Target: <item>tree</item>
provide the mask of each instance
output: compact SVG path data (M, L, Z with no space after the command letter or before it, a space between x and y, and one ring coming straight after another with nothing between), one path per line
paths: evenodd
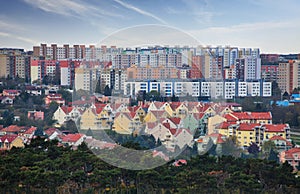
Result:
M263 158L268 158L270 155L271 150L274 150L272 151L276 150L276 147L274 142L272 141L264 141L262 145L262 150Z
M63 99L65 99L66 102L69 103L67 102L72 102L73 98L72 100L72 93L68 91L65 89L60 89L56 92L60 94L61 94Z
M238 145L238 142L236 136L231 136L233 137L228 137L222 145L222 155L229 155L237 157L240 155L241 151Z
M104 95L107 96L111 96L111 90L107 84L104 89Z
M259 152L259 147L256 143L252 142L249 146L247 150L248 150L249 153L254 155L254 157L258 157L257 156Z
M100 78L99 78L96 85L95 89L95 93L101 94L102 90L101 89L101 83Z

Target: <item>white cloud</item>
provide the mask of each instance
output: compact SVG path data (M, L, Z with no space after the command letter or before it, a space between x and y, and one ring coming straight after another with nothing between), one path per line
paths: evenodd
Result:
M122 17L121 15L110 12L99 8L99 6L93 6L89 4L85 3L88 1L57 0L46 1L44 0L23 0L28 4L29 4L34 7L38 8L44 11L62 15L67 16L73 16L77 17L82 16L91 16L104 17L108 16L117 17Z
M37 45L40 41L33 40L33 39L17 35L12 34L10 33L4 32L0 32L0 36L5 37L7 37L18 40L28 43L30 43L32 45Z
M126 8L134 11L145 16L147 16L152 18L156 20L161 23L166 24L167 24L167 22L151 13L148 12L132 5L124 2L120 0L113 0L117 3Z
M280 53L299 52L300 50L300 45L295 43L300 42L300 37L296 35L299 30L300 32L300 22L296 20L282 21L276 22L274 21L268 22L246 23L242 24L223 27L213 27L197 30L193 30L187 31L191 34L198 38L201 43L205 45L229 45L243 47L254 47L263 48L262 52L274 53L282 52Z

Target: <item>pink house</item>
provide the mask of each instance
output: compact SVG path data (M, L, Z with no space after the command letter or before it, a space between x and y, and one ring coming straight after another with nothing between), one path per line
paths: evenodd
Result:
M51 93L52 94L48 94L45 99L45 103L47 107L51 102L55 101L53 102L55 102L60 105L60 106L65 105L65 100L63 99L61 94Z
M279 156L280 162L283 163L287 161L294 169L296 171L297 171L297 167L299 167L300 155L300 148L293 148L291 149L286 151L282 151Z
M28 118L34 120L44 120L44 112L40 111L39 111L33 110L35 111L28 111Z

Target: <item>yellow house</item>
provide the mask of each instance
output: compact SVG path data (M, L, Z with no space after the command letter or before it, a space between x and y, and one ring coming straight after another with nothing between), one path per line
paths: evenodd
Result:
M252 117L250 113L246 112L235 112L227 114L226 115L225 113L224 118L226 118L227 122L235 122L239 121L241 123L251 123L252 121Z
M160 120L160 118L166 118L171 116L165 111L163 110L151 110L153 111L148 111L148 112L144 119L144 122L156 122Z
M80 124L80 129L82 130L86 130L90 129L92 130L96 130L98 129L97 122L97 115L95 109L89 108L87 109L86 109L84 113L81 115Z
M4 150L9 150L14 147L19 148L24 148L25 145L24 144L22 139L15 134L11 134L9 135L5 135L0 138L0 151L1 149Z
M177 117L184 118L186 117L189 111L187 106L183 103L178 104L177 106L177 103L174 107L175 108L173 112L173 117ZM173 102L172 105L173 106Z
M276 135L276 136L280 136L286 139L287 139L291 138L289 136L290 128L288 124L266 124L262 126L262 127L264 134L263 133L264 140L267 140L271 138Z
M201 104L203 105L199 105L195 107L194 108L192 111L194 113L206 113L210 115L215 115L216 113L216 112L211 105L212 104Z
M215 133L216 131L216 127L221 123L227 120L223 117L219 115L215 115L213 116L208 118L208 125L207 123L208 130L208 134Z
M166 102L165 102L161 108L160 110L165 110L169 115L173 115L173 109L171 107L170 103Z
M220 115L225 115L226 114L233 113L233 112L230 108L229 106L222 106L215 108L216 113Z
M141 106L137 106L133 107L129 107L128 110L129 110L131 115L134 115L135 118L133 119L139 118L139 121L143 123L144 121L144 119L147 113L145 109Z
M98 129L109 129L110 127L110 116L108 112L108 110L104 109L98 109L100 108L96 109L97 116L96 119L96 124Z
M251 112L252 121L253 123L268 124L272 124L272 116L271 112Z
M124 112L120 112L115 115L114 123L112 129L118 133L123 134L132 134L133 130L134 132L134 127L130 113Z
M238 142L239 140L240 146L248 147L252 142L255 143L256 143L256 128L259 128L260 126L260 124L254 123L240 123L239 126L236 131L236 135Z

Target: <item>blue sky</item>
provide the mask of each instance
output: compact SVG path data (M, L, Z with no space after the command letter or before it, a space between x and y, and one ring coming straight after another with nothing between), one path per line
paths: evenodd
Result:
M299 12L300 2L296 0L281 1L277 0L9 0L1 0L0 13L0 47L17 47L31 50L33 45L40 45L40 43L56 43L60 45L67 43L71 45L76 44L97 44L107 36L121 29L139 25L154 24L169 26L180 30L194 37L201 45L228 45L242 47L259 47L262 53L300 53L300 16Z

